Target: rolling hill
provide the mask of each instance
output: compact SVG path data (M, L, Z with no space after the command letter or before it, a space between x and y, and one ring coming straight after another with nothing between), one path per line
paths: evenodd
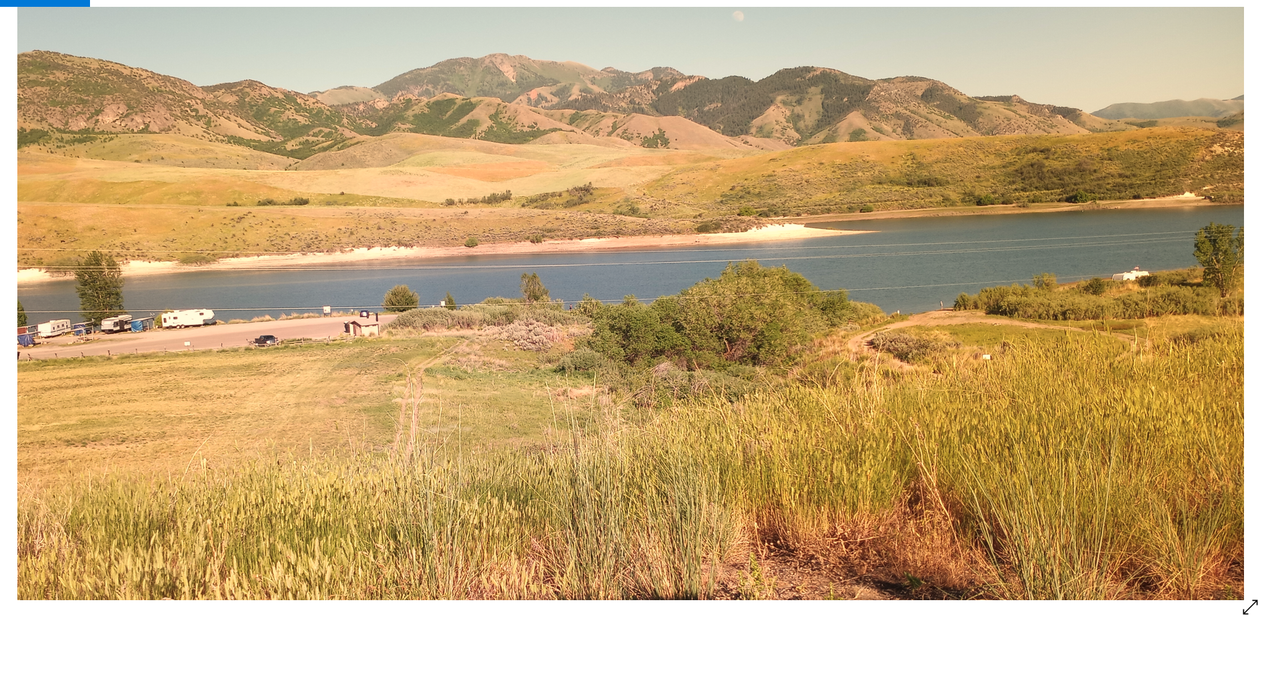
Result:
M1182 100L1174 100L1151 103L1119 103L1110 105L1092 114L1097 117L1111 120L1134 119L1159 119L1185 117L1203 117L1222 118L1244 113L1244 95L1230 100L1222 100L1203 98L1190 101Z

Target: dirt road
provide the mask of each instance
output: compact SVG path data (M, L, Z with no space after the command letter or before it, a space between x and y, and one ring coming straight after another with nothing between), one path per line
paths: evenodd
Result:
M194 328L146 331L138 333L94 334L88 342L78 343L76 338L69 334L45 340L35 347L17 347L19 360L33 360L130 353L167 352L242 347L249 345L251 340L261 335L269 334L281 339L323 339L343 336L343 322L354 320L367 324L375 323L375 318L332 317L209 326ZM395 314L381 313L376 320L382 325L394 320Z

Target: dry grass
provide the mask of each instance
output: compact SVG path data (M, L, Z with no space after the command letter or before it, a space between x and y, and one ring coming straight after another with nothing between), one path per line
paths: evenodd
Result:
M784 384L735 401L704 399L624 420L597 397L547 391L542 420L527 415L532 398L507 391L515 380L538 380L536 353L496 352L492 340L474 351L525 360L524 373L468 371L451 366L393 381L395 421L382 449L354 447L324 454L264 452L265 461L228 466L205 461L181 480L154 482L122 475L19 495L19 597L441 598L1241 598L1243 575L1243 332L1238 322L1225 322L1222 335L1128 349L1102 333L1011 340L989 362L958 354L889 374L854 358L823 385ZM512 442L498 418L506 403L516 422L534 420L543 430L529 442ZM450 389L464 389L474 404L463 409L450 400ZM380 342L394 348L442 338L423 337Z

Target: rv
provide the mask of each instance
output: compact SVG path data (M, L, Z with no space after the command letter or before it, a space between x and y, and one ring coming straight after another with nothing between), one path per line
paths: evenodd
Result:
M104 334L107 333L124 332L131 331L132 318L128 313L117 317L103 319L101 323L101 330Z
M60 320L54 320L37 325L37 332L39 336L45 338L57 336L71 331L71 323L69 319L64 319Z
M215 322L213 311L209 310L180 310L161 314L161 328L175 328L207 325Z

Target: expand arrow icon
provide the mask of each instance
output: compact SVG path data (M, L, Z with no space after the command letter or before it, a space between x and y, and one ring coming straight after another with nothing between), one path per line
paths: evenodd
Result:
M1248 615L1249 611L1250 610L1255 606L1258 604L1258 600L1255 599L1250 606L1245 609L1242 611L1243 615Z

